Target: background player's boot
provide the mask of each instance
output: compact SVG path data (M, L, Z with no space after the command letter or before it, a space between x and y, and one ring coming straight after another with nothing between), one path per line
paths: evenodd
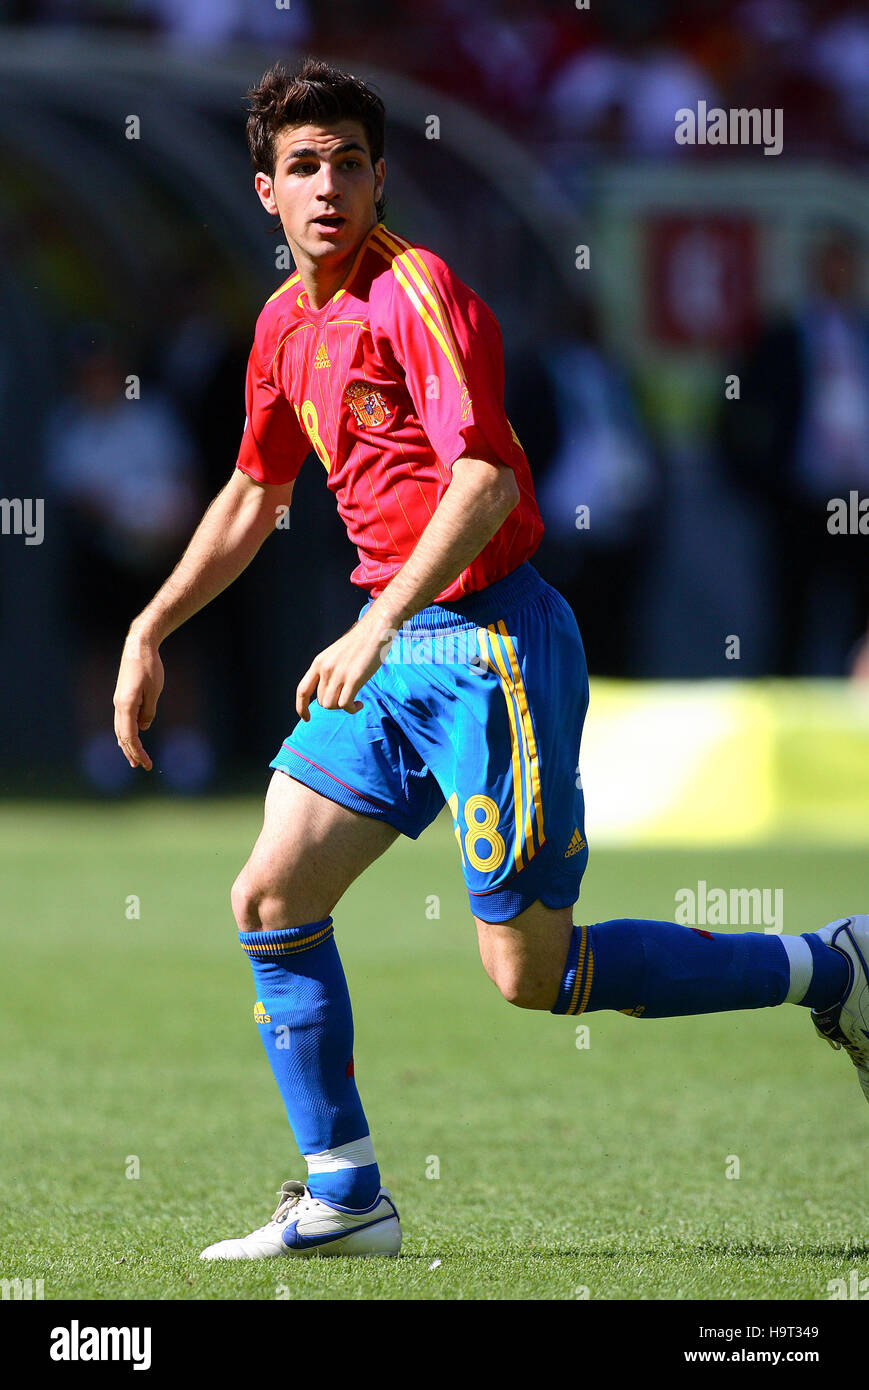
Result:
M283 1182L279 1203L269 1222L246 1237L222 1240L206 1248L201 1254L200 1259L256 1259L317 1254L325 1256L394 1256L398 1254L402 1238L398 1212L387 1189L382 1188L372 1205L362 1210L330 1205L312 1195L301 1181Z
M846 1050L856 1068L864 1096L869 1102L869 965L869 915L857 915L832 922L818 931L816 935L847 957L851 967L850 983L841 1001L823 1012L811 1011L811 1017L817 1031L833 1048Z

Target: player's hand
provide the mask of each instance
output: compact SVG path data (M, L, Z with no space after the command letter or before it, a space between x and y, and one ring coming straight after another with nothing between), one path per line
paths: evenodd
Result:
M363 703L355 698L359 690L381 665L389 645L389 635L384 633L379 620L372 624L364 616L342 637L318 654L297 687L296 698L296 710L301 719L307 722L309 718L309 704L314 695L325 709L343 709L354 714L363 707Z
M131 636L127 638L122 656L113 702L115 711L114 726L118 744L131 767L143 766L147 771L152 769L152 761L141 743L139 731L149 728L155 716L157 703L164 684L164 669L156 644Z

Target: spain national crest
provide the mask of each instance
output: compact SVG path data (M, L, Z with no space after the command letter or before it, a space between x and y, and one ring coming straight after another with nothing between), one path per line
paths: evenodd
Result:
M382 393L371 384L358 380L350 383L344 393L344 400L349 406L359 424L367 428L374 428L384 423L390 413L388 404Z

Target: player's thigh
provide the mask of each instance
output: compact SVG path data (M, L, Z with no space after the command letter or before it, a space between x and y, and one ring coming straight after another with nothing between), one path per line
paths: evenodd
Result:
M250 930L298 926L327 917L351 883L394 842L399 832L390 824L339 805L283 772L275 770L266 796L263 826L250 857L233 888L233 906L240 928Z
M538 900L512 919L500 922L491 922L475 916L480 956L486 972L507 1000L521 1007L551 1010L556 1001L564 972L573 928L573 907L548 908Z

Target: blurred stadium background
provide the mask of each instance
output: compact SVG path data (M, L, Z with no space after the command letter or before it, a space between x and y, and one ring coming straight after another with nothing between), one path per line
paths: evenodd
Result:
M531 458L549 531L536 561L576 607L595 681L584 768L591 841L755 840L766 833L869 836L869 661L861 644L869 621L869 537L828 535L826 501L869 492L869 317L866 306L869 25L864 7L839 0L608 1L583 12L565 0L404 1L226 0L0 0L0 497L44 500L44 541L0 535L0 776L5 792L124 795L135 781L114 745L109 718L115 667L127 622L165 575L202 507L231 471L243 422L243 372L257 310L287 269L252 191L243 127L245 90L269 62L314 51L376 82L388 106L388 223L441 253L494 307L505 335L509 412ZM354 561L320 470L308 463L297 488L291 530L274 537L242 580L165 647L168 683L151 741L159 771L148 789L191 794L263 787L266 762L292 723L292 692L311 655L354 619L359 599L346 580ZM697 105L783 109L783 151L675 144L673 114ZM727 373L739 374L740 400L725 399Z

